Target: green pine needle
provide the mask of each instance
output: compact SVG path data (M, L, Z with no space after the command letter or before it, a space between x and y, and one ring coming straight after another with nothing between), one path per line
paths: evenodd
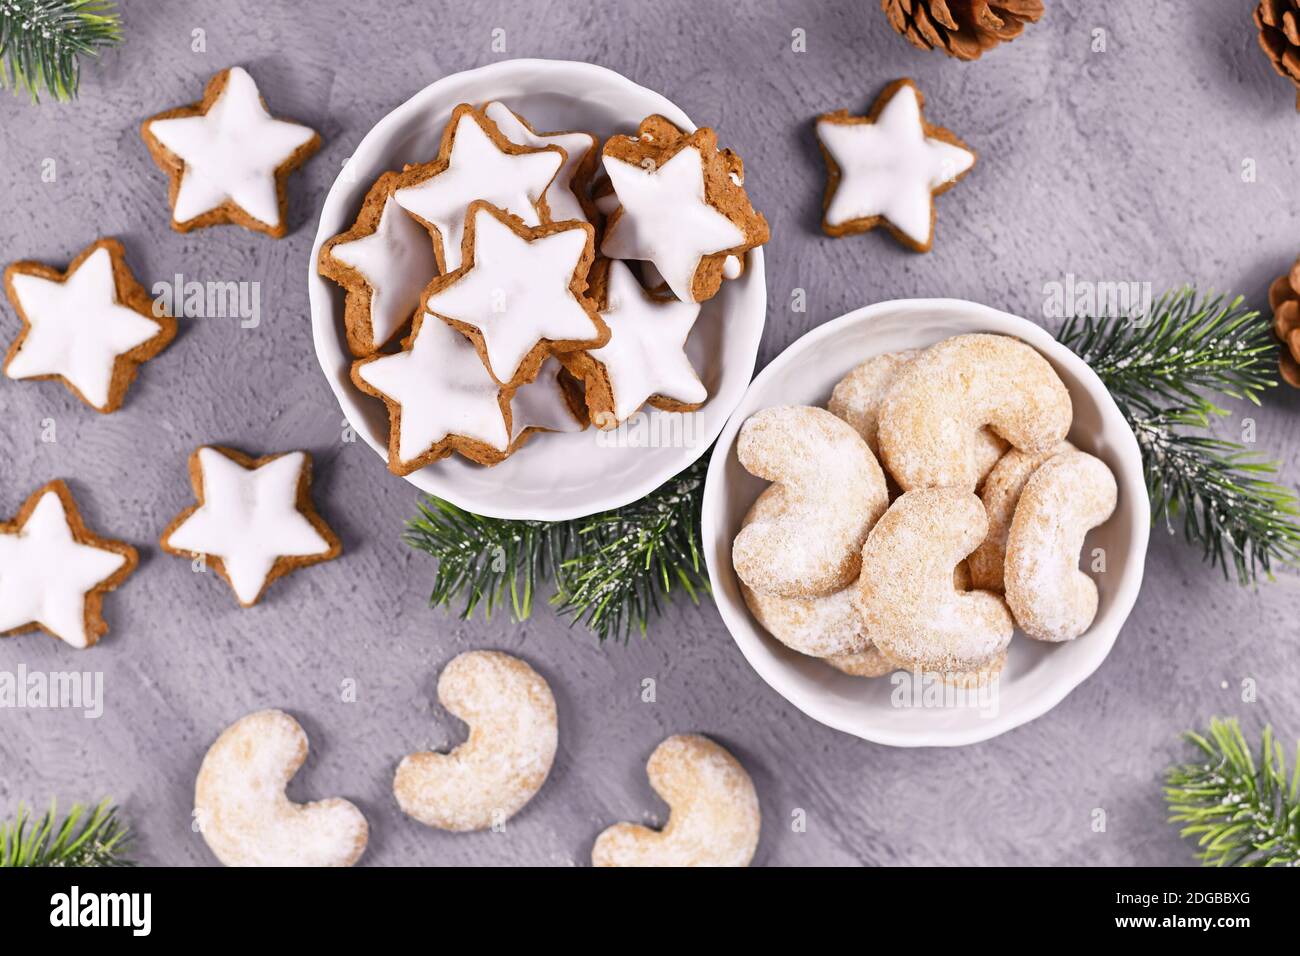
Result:
M58 818L54 801L44 815L36 819L21 803L14 818L0 825L0 867L113 867L134 865L126 855L129 849L129 830L117 817L118 809L107 798L91 810L78 802L63 819Z
M1236 719L1211 719L1208 736L1189 731L1184 738L1201 750L1201 761L1173 766L1167 771L1164 792L1172 823L1188 824L1179 831L1182 837L1195 839L1200 850L1198 857L1206 866L1300 866L1300 742L1297 746L1295 768L1288 781L1285 753L1268 726L1264 728L1257 756L1253 757Z
M634 629L644 635L650 619L662 612L661 602L669 600L678 587L694 601L709 588L699 547L699 518L707 456L641 500L620 509L577 520L560 522L494 519L472 514L432 496L419 502L420 515L408 523L403 540L438 559L429 604L446 608L461 600L460 617L469 620L480 606L487 617L506 601L514 621L529 618L535 595L545 586L555 592L551 600L559 612L584 625L602 641L613 636L625 641Z
M35 104L43 91L62 103L75 98L78 93L81 55L98 56L99 50L122 43L121 20L113 0L0 0L0 87L28 92Z
M1221 395L1258 405L1263 391L1276 386L1277 343L1266 320L1242 306L1242 298L1200 297L1189 288L1161 296L1147 317L1070 319L1056 337L1083 358L1101 378L1138 439L1154 519L1163 519L1171 534L1179 523L1186 541L1201 548L1204 559L1243 584L1255 583L1261 573L1270 578L1275 565L1300 565L1300 504L1294 491L1271 480L1279 467L1240 444L1206 433L1214 420L1228 414L1211 396Z

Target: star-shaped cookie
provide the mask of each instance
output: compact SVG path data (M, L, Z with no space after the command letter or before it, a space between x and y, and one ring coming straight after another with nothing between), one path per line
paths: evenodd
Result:
M708 395L683 348L700 311L700 304L647 294L624 261L604 260L602 271L593 282L593 289L602 301L601 317L610 329L609 343L597 349L560 356L572 373L584 380L588 407L596 427L611 428L627 419L647 403L671 411L688 411L698 408Z
M238 66L220 72L209 80L201 102L160 113L142 122L141 135L158 165L169 175L173 228L181 232L230 222L278 238L287 234L287 176L319 148L320 136L308 127L271 116L251 76Z
M114 590L133 572L139 559L136 550L128 544L95 535L87 528L66 484L56 480L42 487L27 499L12 522L0 524L0 634L9 635L38 628L78 649L92 646L108 629L101 612L102 594Z
M824 202L823 230L834 238L871 230L882 224L902 245L921 253L932 248L935 216L933 200L971 170L977 155L947 129L928 124L923 117L924 97L910 79L901 79L887 86L865 117L851 116L845 109L817 117L816 130L829 173Z
M714 132L706 127L686 136L664 117L655 115L643 121L636 136L613 136L606 142L602 161L620 205L609 218L600 251L609 258L646 260L653 263L675 296L686 302L701 302L718 293L728 259L766 242L770 234L765 218L754 210L743 187L743 164L733 152L718 149Z
M189 471L197 503L177 516L163 533L160 544L165 552L184 557L205 556L206 562L229 583L242 607L255 605L272 581L294 570L338 557L342 550L340 540L316 512L311 497L311 456L299 451L254 458L234 450L217 446L202 446L189 457Z
M449 455L453 450L480 464L492 465L506 458L511 444L509 398L488 373L471 341L434 315L419 314L401 352L391 355L379 355L354 362L351 379L362 390L385 401L390 415L388 462L391 472L404 476Z
M511 451L517 450L532 435L539 432L576 433L586 429L587 421L581 383L565 370L556 357L550 356L541 366L536 378L515 390L510 400L511 420Z
M540 148L553 144L564 150L567 158L543 196L551 221L577 220L595 223L595 210L588 195L589 186L598 162L598 139L589 132L575 131L538 133L524 120L503 103L494 100L484 107L484 115L495 123L502 134L513 143Z
M176 335L176 320L167 315L155 315L152 299L130 272L121 243L111 238L99 240L81 252L64 273L31 260L12 263L4 273L5 289L24 327L9 349L4 362L5 373L12 379L59 379L80 399L103 414L119 409L140 365L162 351Z
M567 159L564 150L553 144L539 148L514 144L499 131L494 123L469 104L457 105L443 134L438 157L432 162L411 167L400 174L394 196L398 203L430 229L441 272L450 272L460 267L468 207L476 200L485 201L516 216L527 225L536 226L544 220L538 206Z
M418 308L422 290L439 271L428 231L399 206L392 193L398 173L384 173L369 190L353 228L328 240L321 248L318 270L349 290L345 300L344 325L349 348L357 358L377 352L400 332Z
M593 259L594 230L589 224L570 221L529 228L520 220L484 202L474 202L468 211L462 268L434 280L427 288L423 307L470 337L493 378L504 386L517 386L533 379L546 355L602 346L609 336L592 303L585 295L587 275Z

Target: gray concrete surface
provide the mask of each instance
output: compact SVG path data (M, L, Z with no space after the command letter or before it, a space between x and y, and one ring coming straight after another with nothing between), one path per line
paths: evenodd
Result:
M1049 15L1020 40L971 65L916 51L892 34L872 0L445 2L125 2L125 47L86 67L80 102L38 107L0 95L0 258L63 262L98 235L118 234L145 284L170 276L261 281L263 320L256 330L223 320L195 320L137 382L123 411L102 418L55 384L0 382L0 514L10 515L34 487L66 476L94 527L140 547L141 569L108 603L109 638L84 655L37 633L0 641L0 669L103 670L107 705L99 721L63 710L0 710L0 807L114 795L132 821L143 863L212 864L213 858L191 826L192 782L207 744L234 718L263 706L286 707L307 727L313 755L290 791L299 798L339 794L358 802L373 825L367 864L585 865L594 835L609 822L662 814L641 769L652 747L673 731L706 731L734 751L756 780L765 819L758 864L1185 864L1193 855L1164 821L1159 773L1184 752L1178 733L1219 713L1300 736L1297 576L1249 590L1227 583L1163 529L1153 535L1144 593L1105 666L1047 716L999 739L960 750L891 750L814 725L749 670L711 606L676 605L645 642L603 648L543 610L527 623L462 621L424 606L431 563L398 540L417 495L363 445L340 442L340 414L312 355L304 279L317 209L341 162L377 118L437 77L507 56L574 58L601 63L666 94L744 155L752 197L772 222L764 363L808 329L868 301L905 296L960 295L1042 320L1043 284L1066 276L1238 289L1262 305L1267 283L1296 257L1299 123L1290 86L1274 75L1256 45L1248 0L1153 4L1048 0ZM551 780L503 834L451 835L428 830L399 813L389 787L396 760L413 749L454 743L462 731L433 701L439 667L457 652L482 646L523 654L555 688L563 728ZM164 182L137 134L142 117L194 99L208 75L236 62L249 66L275 110L320 128L325 148L291 183L291 237L277 243L232 227L181 235L168 229ZM346 542L344 558L278 582L262 607L238 610L227 586L158 551L157 534L191 499L184 458L204 441L263 451L305 447L317 456L317 505ZM880 234L833 242L816 231L823 177L809 122L820 110L865 107L886 81L913 75L929 98L929 116L966 138L981 155L975 173L941 201L936 251L916 257ZM1287 483L1295 484L1300 441L1296 394L1276 393L1256 416L1259 444L1285 461ZM639 702L642 678L658 679L658 704ZM0 307L0 338L12 339L18 320ZM807 313L789 310L793 288L807 289ZM1258 682L1258 702L1240 700L1245 678ZM357 681L358 701L340 701L343 680ZM807 53L791 51L793 29L806 30ZM42 420L55 421L57 443L41 442ZM807 832L791 830L794 809L807 811ZM493 29L505 30L506 53L493 51ZM1106 810L1106 832L1092 830L1095 808ZM55 182L41 180L45 159L55 160ZM1094 31L1105 30L1106 52L1093 52Z

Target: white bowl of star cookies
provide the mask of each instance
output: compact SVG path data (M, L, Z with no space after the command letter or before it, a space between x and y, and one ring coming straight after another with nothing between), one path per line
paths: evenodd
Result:
M603 68L583 63L518 59L447 77L424 89L377 123L356 149L324 202L309 279L315 351L350 425L399 474L421 489L473 512L498 517L561 520L592 514L637 500L699 458L716 437L751 378L767 307L762 252L769 226L749 200L742 160L665 98Z
M1151 521L1138 442L1108 392L1088 365L1032 322L974 303L941 299L886 302L853 312L804 335L761 372L719 438L707 477L702 516L704 551L718 608L739 648L761 677L797 707L824 724L869 740L897 746L961 746L994 736L1044 714L1103 663L1138 595Z

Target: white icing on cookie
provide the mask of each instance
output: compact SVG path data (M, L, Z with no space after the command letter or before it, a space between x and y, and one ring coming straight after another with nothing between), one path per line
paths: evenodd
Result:
M569 132L538 134L533 131L503 103L495 101L484 106L484 114L495 123L506 138L520 145L536 147L555 145L565 150L566 160L545 194L551 221L577 220L586 222L590 221L572 189L574 175L589 152L595 148L597 139L587 132Z
M425 229L403 211L393 197L388 196L374 233L333 247L330 255L361 273L371 288L370 311L373 344L376 348L386 343L419 306L420 296L425 286L439 272L429 236Z
M542 365L535 379L517 389L511 401L511 442L517 439L525 429L532 428L555 432L570 433L582 431L584 426L574 415L567 402L563 388L558 379L561 368L558 359L551 355Z
M743 270L742 261L738 256L731 255L724 258L723 271L723 276L727 279L736 279L742 274Z
M178 550L220 558L235 594L244 605L253 603L261 592L278 558L309 556L328 552L332 546L297 508L298 484L306 461L303 452L292 452L278 457L254 469L247 469L213 448L201 448L197 456L202 474L203 503L165 538L164 544Z
M241 67L233 67L218 98L204 115L152 120L148 131L169 151L186 163L173 210L174 220L184 223L214 209L230 200L259 221L278 228L280 221L276 170L317 134L307 126L273 118L262 103L254 79Z
M69 382L93 405L101 408L107 405L117 358L158 335L161 325L118 302L111 254L102 247L90 255L63 283L24 273L13 273L10 281L30 326L21 346L4 371L15 380L44 375L60 375Z
M455 281L426 297L425 310L472 327L481 333L490 371L499 382L508 383L514 379L524 359L541 340L590 340L599 338L599 329L568 286L589 245L589 230L576 226L528 241L485 209L479 207L474 214L474 266Z
M393 196L401 206L437 229L445 271L453 271L461 266L462 243L467 207L475 200L484 200L519 217L528 225L539 225L540 219L535 205L565 162L560 152L552 150L514 155L503 151L483 130L472 111L461 114L456 128L447 168L419 184L398 189Z
M693 301L692 284L702 258L746 243L745 232L706 201L702 155L697 147L687 145L661 166L646 168L606 155L603 162L623 210L602 242L602 252L611 258L648 260L654 263L675 295L683 301Z
M930 242L933 191L971 168L975 160L974 153L925 134L916 88L906 84L898 89L873 123L837 123L823 118L817 125L817 134L841 171L841 178L826 213L826 222L833 227L858 219L882 216L920 246Z
M617 421L624 421L639 409L652 396L659 395L686 404L701 403L707 398L707 392L685 353L685 343L700 311L699 304L674 300L657 300L647 295L625 263L615 260L609 264L607 307L600 314L610 330L610 341L606 346L590 351L591 357L603 364L612 389Z
M416 459L450 435L460 435L483 442L504 453L509 444L505 420L498 403L499 388L486 371L470 340L434 315L424 315L411 348L358 366L360 378L401 407L399 443L399 456L404 463Z
M119 570L128 559L122 554L78 542L74 537L62 500L54 490L48 490L41 497L17 533L0 533L0 633L34 623L40 625L73 647L84 648L89 644L86 629L86 595Z

